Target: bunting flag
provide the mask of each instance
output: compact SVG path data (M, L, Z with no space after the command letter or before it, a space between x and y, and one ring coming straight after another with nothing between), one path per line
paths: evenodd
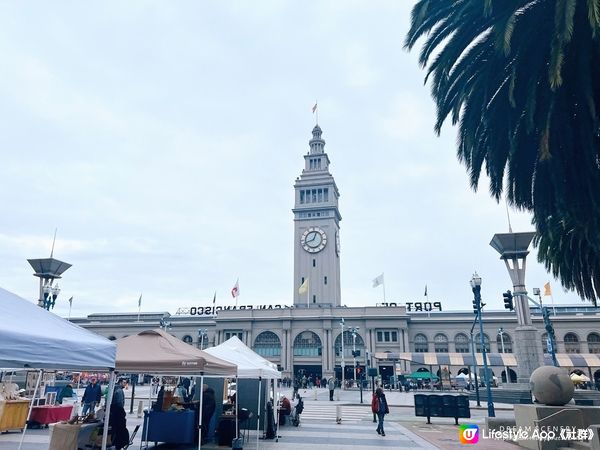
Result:
M314 106L312 108L312 113L314 114L316 112L317 108L317 101Z
M309 286L309 280L310 279L306 278L299 288L298 293L300 294L304 294L308 292Z
M240 292L239 287L239 279L237 279L235 284L231 291L231 294L233 298L237 298L238 297Z
M550 283L548 282L544 284L544 296L550 296L552 295Z
M142 295L141 293L138 301L138 307L141 307L142 299Z
M372 287L375 288L384 283L384 275L383 273L374 279L373 278L373 283Z

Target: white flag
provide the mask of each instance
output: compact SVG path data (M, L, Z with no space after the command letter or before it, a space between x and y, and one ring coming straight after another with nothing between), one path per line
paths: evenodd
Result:
M298 293L300 294L304 294L308 292L309 286L309 280L310 279L306 278L299 288Z
M373 288L375 288L379 286L380 285L384 284L384 275L382 272L382 274L376 277L373 281Z

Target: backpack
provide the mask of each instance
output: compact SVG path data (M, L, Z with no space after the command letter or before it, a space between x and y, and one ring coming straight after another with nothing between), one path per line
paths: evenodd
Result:
M378 413L379 411L379 400L376 394L373 394L371 405L372 412L374 413Z

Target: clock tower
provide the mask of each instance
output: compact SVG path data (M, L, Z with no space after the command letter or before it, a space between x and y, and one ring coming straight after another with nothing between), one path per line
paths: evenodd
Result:
M321 138L322 131L318 124L312 129L312 138L309 142L309 152L304 155L305 167L295 183L294 230L294 306L314 308L318 307L341 306L340 284L340 247L339 224L341 217L338 208L339 193L334 179L329 170L330 159L324 151L325 141Z

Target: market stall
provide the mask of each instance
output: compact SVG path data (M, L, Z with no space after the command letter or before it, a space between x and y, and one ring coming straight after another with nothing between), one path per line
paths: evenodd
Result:
M86 369L104 371L114 371L116 348L114 343L105 338L82 328L0 287L0 315L3 319L0 325L0 359L0 369L33 369L40 370L34 394L35 398L43 370L56 370L81 370ZM19 448L21 448L26 431L24 427ZM32 403L30 401L27 419L31 416ZM103 440L103 449L105 449L107 436L106 431Z
M261 411L265 410L265 397L269 394L263 388L262 380L276 380L281 378L281 372L278 371L276 365L259 355L244 344L237 336L233 336L228 340L217 346L206 349L206 352L237 365L239 379L250 379L257 380L257 425L257 448L261 421ZM238 389L236 408L242 400L239 396L240 389ZM239 437L238 424L236 420L236 437ZM278 420L274 420L276 423L278 428ZM277 412L277 407L273 409Z
M133 373L151 373L157 375L200 375L200 386L204 381L204 377L235 377L237 373L237 366L204 351L199 350L160 329L145 331L117 340L116 370L124 372ZM190 414L182 410L171 414L167 411L148 411L145 417L142 437L144 441L168 442L173 439L171 431L174 427L180 427L187 430L189 426ZM202 441L201 427L202 423L202 414L198 414L199 434L199 448ZM202 411L203 394L200 388L200 398L199 411ZM186 444L190 438L185 438Z

